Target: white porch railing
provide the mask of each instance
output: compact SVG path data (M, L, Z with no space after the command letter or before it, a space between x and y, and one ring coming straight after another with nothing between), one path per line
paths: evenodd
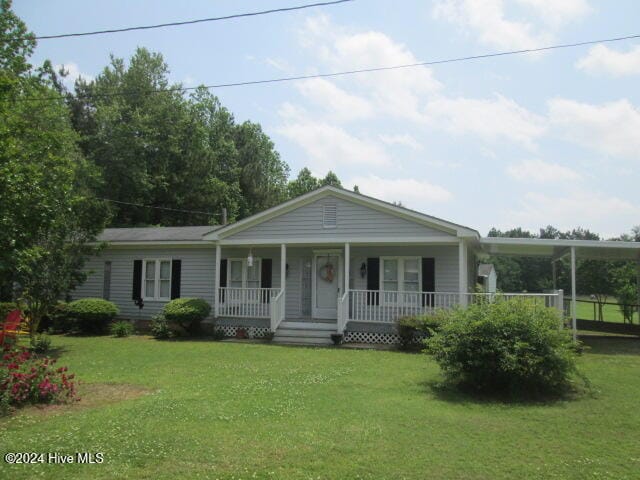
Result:
M284 290L281 290L273 299L271 302L270 319L270 328L272 332L276 332L278 327L285 317L285 299Z
M338 296L337 305L337 331L339 334L343 334L349 317L349 292L345 292L342 296Z
M529 298L543 306L556 308L562 312L563 292L545 293L540 294L534 293L502 293L498 294L488 293L429 292L411 292L350 290L349 305L343 306L348 314L345 323L349 320L386 323L393 323L399 318L406 316L428 313L438 309L450 309L459 306L464 306L481 301L493 301L497 298L507 299L514 298Z
M222 287L218 289L218 315L222 317L251 318L270 318L271 314L271 305L275 297L282 291L278 288L242 288Z

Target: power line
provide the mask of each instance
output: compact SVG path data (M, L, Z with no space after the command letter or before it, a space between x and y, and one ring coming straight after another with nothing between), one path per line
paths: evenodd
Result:
M127 27L123 28L74 33L38 36L34 37L38 40L44 40L105 34L126 32L140 30L145 30L202 23L249 17L284 12L307 9L317 7L335 5L350 2L355 0L336 0L334 1L322 2L310 4L252 12L200 19L151 25Z
M132 206L162 210L178 212L183 213L190 213L201 214L211 216L217 216L222 214L220 213L216 213L200 211L191 210L177 209L165 207L160 207L151 205L147 205L110 199L98 197L94 197L98 200L114 203L127 205Z
M601 43L609 43L640 38L640 34L593 40L535 48L498 52L469 56L389 66L375 67L336 72L314 74L235 82L214 84L195 87L175 87L163 89L129 91L125 92L101 93L86 95L85 98L108 98L118 96L140 95L160 93L192 91L201 88L210 89L257 85L278 83L319 78L337 77L363 73L377 72L453 63L476 60L520 54L538 52L583 46ZM17 98L16 101L60 100L66 97L59 95L54 96ZM77 98L83 98L80 94Z

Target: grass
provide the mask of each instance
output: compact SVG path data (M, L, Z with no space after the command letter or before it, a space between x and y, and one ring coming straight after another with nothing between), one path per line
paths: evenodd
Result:
M624 323L624 319L619 307L616 305L603 305L603 311L604 321L609 322ZM594 311L592 303L587 303L576 301L577 318L588 320L597 320L597 315L594 319ZM639 323L638 318L638 312L634 313L633 321L636 325ZM608 297L607 302L613 303L618 302L614 297ZM578 297L578 300L583 300L592 301L589 297Z
M270 345L199 341L158 342L144 337L114 338L74 338L53 337L61 360L84 381L82 401L75 405L42 409L31 407L0 421L0 451L104 452L106 461L100 465L0 465L0 478L163 479L189 478L416 479L548 479L636 479L640 470L640 414L637 406L640 395L640 343L637 339L589 338L592 349L579 360L582 371L589 377L597 393L576 399L545 404L511 404L481 401L431 388L439 378L438 367L427 356L386 351L299 348Z

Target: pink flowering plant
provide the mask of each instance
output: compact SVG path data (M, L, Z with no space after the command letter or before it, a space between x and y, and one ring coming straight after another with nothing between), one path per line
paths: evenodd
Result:
M14 347L3 349L0 364L0 413L10 407L15 407L30 403L64 403L78 400L76 389L75 374L69 374L66 366L56 368L56 360L47 357L37 356L27 349Z

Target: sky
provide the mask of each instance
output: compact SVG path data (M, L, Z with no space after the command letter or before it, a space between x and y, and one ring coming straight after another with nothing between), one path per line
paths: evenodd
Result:
M318 176L335 171L347 189L357 185L363 193L477 229L484 236L492 226L503 230L520 226L533 231L550 224L564 231L580 226L610 238L640 224L640 54L640 39L566 49L358 75L272 84L218 89L213 91L238 120L259 122L291 169L292 177L305 166ZM48 59L70 71L69 83L79 76L96 77L108 63L110 54L127 59L138 46L162 53L171 70L172 81L192 86L395 65L639 34L640 2L633 0L357 0L350 3L227 21L99 36L40 41L31 63L37 65ZM176 1L16 0L13 9L38 36L179 21L314 3L309 0L200 0Z

